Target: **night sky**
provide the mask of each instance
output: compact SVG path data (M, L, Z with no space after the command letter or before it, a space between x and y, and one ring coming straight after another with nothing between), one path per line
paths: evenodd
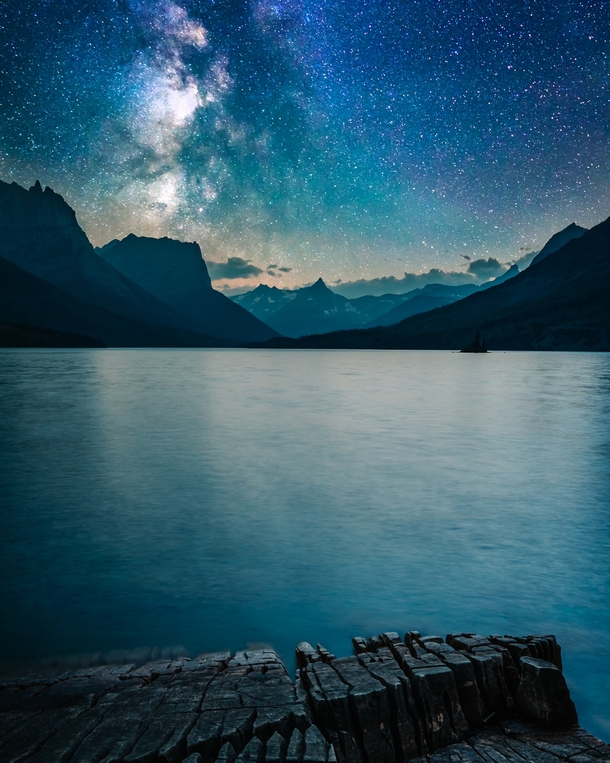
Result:
M232 261L216 273L230 277L217 285L302 284L322 276L330 283L439 268L464 272L477 258L516 260L572 221L588 227L610 216L610 3L561 0L510 2L447 0L184 0L178 3L150 0L5 0L0 6L0 179L30 186L37 178L66 197L95 246L131 232L199 241L207 261Z

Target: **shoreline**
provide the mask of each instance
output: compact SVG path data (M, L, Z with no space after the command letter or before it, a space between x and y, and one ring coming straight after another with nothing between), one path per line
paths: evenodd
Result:
M337 658L322 647L302 642L296 648L297 674L294 682L276 653L269 648L160 659L142 664L104 665L50 675L0 679L0 762L5 763L103 763L311 763L405 763L414 759L431 763L591 763L610 759L610 747L581 729L562 671L561 649L554 636L484 637L472 633L450 634L444 639L411 631L402 638L392 631L369 639L353 638L354 656Z

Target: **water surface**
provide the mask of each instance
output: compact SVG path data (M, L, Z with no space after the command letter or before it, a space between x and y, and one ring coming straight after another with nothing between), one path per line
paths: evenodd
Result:
M565 669L583 726L610 739L610 584L610 356L594 354L496 353L483 356L428 352L189 350L4 350L0 352L0 650L3 669L23 669L61 656L180 645L191 653L261 642L272 644L289 664L297 641L320 642L340 656L351 651L350 636L409 629L443 635L452 629L485 633L556 633L564 649Z

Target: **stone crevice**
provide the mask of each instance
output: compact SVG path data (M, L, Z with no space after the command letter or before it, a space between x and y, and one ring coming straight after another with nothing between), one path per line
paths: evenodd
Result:
M554 636L482 636L472 633L450 633L445 639L409 631L403 639L395 631L353 640L354 656L337 658L320 644L315 648L303 641L296 649L298 672L294 683L275 651L268 649L215 653L170 661L159 660L140 666L100 666L52 676L36 676L0 681L0 763L282 763L559 763L610 763L610 748L577 726L577 715L561 670L561 650Z

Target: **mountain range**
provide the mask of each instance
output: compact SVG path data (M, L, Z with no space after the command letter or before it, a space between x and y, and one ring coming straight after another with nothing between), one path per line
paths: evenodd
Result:
M330 290L322 280L298 290L283 290L263 285L232 300L214 290L199 245L165 238L157 239L130 235L95 250L77 221L75 213L59 194L37 183L29 189L0 181L0 346L211 346L435 348L458 349L471 342L478 330L490 349L610 349L610 218L589 231L573 223L552 237L523 273L514 265L496 280L479 285L430 284L407 293L349 299Z
M481 285L469 284L458 286L442 284L430 284L403 294L369 295L351 299L333 292L321 278L310 286L295 290L283 290L262 284L250 292L231 298L284 336L293 338L354 328L390 325L410 316L450 304L480 290L501 283L519 272L518 266L514 265L496 280Z
M0 297L0 322L81 334L113 346L213 346L265 340L276 335L274 331L223 295L213 289L198 245L163 239L140 239L131 235L121 242L115 241L96 252L78 223L74 212L61 196L48 187L43 190L39 182L27 190L15 183L0 182Z
M187 317L191 327L206 334L238 342L264 340L277 334L256 317L221 293L213 289L207 267L198 244L182 242L165 237L160 239L141 237L131 234L122 240L114 240L95 251L120 272L165 304Z
M541 349L585 350L610 350L610 218L587 231L571 231L577 234L512 278L485 290L481 290L452 304L410 317L392 326L336 332L293 340L273 339L266 346L285 347L412 349L460 349L472 342L478 330L488 349L522 350Z

